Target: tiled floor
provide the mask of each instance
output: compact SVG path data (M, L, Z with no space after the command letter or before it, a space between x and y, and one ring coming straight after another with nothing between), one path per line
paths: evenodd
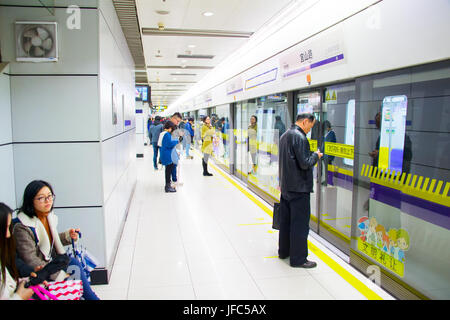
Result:
M138 159L138 181L122 237L109 284L93 287L102 299L122 300L127 299L175 300L192 299L367 299L363 295L326 264L311 252L308 258L318 263L318 268L306 270L289 267L288 260L277 259L278 233L271 230L271 218L232 184L211 168L214 177L202 177L201 159L196 156L193 160L182 160L181 179L184 183L175 194L166 194L163 189L164 181L164 171L153 171L151 149L146 147L144 159ZM370 282L310 236L310 241L384 299L393 298Z

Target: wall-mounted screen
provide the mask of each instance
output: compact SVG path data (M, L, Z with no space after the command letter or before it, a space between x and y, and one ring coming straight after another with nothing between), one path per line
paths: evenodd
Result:
M147 102L149 101L149 97L150 93L149 86L136 86L135 93L136 93L135 97L136 101L140 101Z

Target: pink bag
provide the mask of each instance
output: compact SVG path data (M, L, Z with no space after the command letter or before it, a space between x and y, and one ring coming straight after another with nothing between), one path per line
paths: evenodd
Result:
M83 285L81 280L68 280L64 281L58 282L53 282L49 283L48 287L48 291L53 295L59 300L80 300L83 294Z
M51 282L48 286L48 290L40 286L36 286L30 287L41 300L80 300L83 294L83 286L81 280L65 280L67 281L55 282Z
M39 298L41 300L58 300L57 298L44 288L40 286L34 286L30 287ZM34 300L32 297L30 300Z

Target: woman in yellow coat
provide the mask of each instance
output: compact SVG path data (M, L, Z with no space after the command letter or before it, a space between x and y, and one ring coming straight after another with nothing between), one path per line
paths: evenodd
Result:
M203 175L206 176L211 176L213 175L209 173L207 169L208 161L211 154L212 156L213 150L213 136L215 135L215 131L214 127L212 127L210 118L211 117L207 116L203 119L204 124L203 124L201 129L202 147L201 152L202 150L203 156L202 162L203 170Z

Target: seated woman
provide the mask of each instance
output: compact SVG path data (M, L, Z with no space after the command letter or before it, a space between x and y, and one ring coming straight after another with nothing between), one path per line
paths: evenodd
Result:
M29 300L33 294L33 290L24 288L25 281L19 282L19 272L15 262L16 254L16 250L14 240L11 236L10 229L12 218L12 209L3 203L0 203L0 282L0 300Z
M33 268L46 265L56 256L65 254L64 245L70 245L72 240L77 241L79 229L72 229L58 234L57 229L58 218L53 212L53 203L55 196L52 188L50 184L44 181L37 180L30 183L26 188L24 192L22 207L18 209L18 221L14 224L13 233L17 247L17 253L24 262ZM77 259L71 257L69 266L77 266L79 271L74 275L77 280L82 280L83 286L83 298L86 300L100 300L93 291L82 267ZM68 277L64 270L51 276L51 280L57 281L61 281Z

